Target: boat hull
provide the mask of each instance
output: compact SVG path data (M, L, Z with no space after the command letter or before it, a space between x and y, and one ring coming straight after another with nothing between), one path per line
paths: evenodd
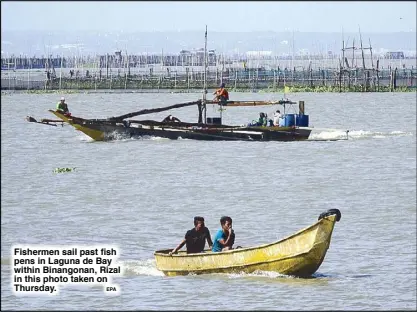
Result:
M228 273L243 272L250 273L258 270L263 271L271 271L287 275L291 275L301 277L309 277L319 268L324 258L329 247L334 226L336 219L336 215L330 215L321 219L311 226L277 242L255 247L235 249L228 251L214 253L210 251L206 251L198 254L187 254L184 252L171 256L168 254L171 249L155 251L156 267L167 276L172 276L192 274L223 273Z
M307 140L312 130L292 127L241 127L221 126L217 127L191 126L187 127L183 126L167 125L149 126L145 125L141 125L136 121L131 123L128 121L116 121L100 122L74 117L68 117L58 112L49 110L56 116L93 139L97 141L107 141L126 138L157 137L172 139L184 139L216 141L296 141Z

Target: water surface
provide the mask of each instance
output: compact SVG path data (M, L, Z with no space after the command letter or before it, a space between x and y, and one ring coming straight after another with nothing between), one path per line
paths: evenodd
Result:
M349 140L292 142L214 142L156 139L95 142L69 126L53 127L25 122L25 117L54 118L47 110L55 107L60 94L32 95L15 93L1 96L1 210L2 309L98 309L255 310L259 309L300 310L379 310L416 308L416 93L372 94L292 94L292 101L304 100L313 128L312 139L344 138L346 129L350 129ZM220 216L230 215L233 219L237 245L248 246L271 242L291 234L315 222L320 212L336 207L342 211L341 221L336 224L331 244L325 259L313 279L300 279L267 272L248 274L219 274L177 277L165 277L156 269L153 253L157 249L174 248L192 226L194 215L203 215L213 236L218 227ZM13 244L71 245L117 244L121 251L121 261L126 269L124 276L115 279L122 292L119 297L106 297L101 289L72 286L63 288L57 297L15 297L11 291L10 252ZM119 94L98 93L65 95L73 115L89 118L104 118L152 107L157 107L195 100L200 94ZM224 123L243 124L258 118L261 107L228 108L223 113ZM280 95L269 94L231 93L231 99L280 99ZM175 111L175 116L186 121L197 122L197 108L184 108ZM52 173L56 167L77 167L75 172L60 174ZM276 107L266 107L261 109L271 117ZM217 117L219 112L209 107L207 116ZM152 115L157 120L163 120L167 112Z

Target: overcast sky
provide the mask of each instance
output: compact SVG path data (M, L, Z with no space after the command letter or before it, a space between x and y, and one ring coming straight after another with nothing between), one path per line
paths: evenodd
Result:
M306 32L341 32L343 27L344 32L357 32L359 25L362 32L379 32L416 31L416 1L403 2L399 1L387 2L310 2L236 2L232 1L210 2L197 1L193 2L170 1L146 2L91 2L87 1L73 2L61 2L57 1L11 2L1 1L1 30L75 30L100 30L107 31L112 30L135 31L170 31L203 30L207 24L209 31L234 32L267 31L286 31L290 30Z

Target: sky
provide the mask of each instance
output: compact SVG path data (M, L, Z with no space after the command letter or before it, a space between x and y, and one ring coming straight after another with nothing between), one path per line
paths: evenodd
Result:
M324 2L311 1L307 2L275 1L268 2L258 1L249 2L229 1L208 2L202 1L189 2L177 1L139 1L129 2L119 1L101 2L79 1L74 2L46 1L1 1L1 29L9 31L14 30L35 30L50 31L54 30L75 31L91 30L108 31L139 31L146 32L159 31L197 31L204 30L206 24L209 31L222 32L283 31L318 32L357 32L360 25L362 32L384 33L389 32L416 32L416 1L403 1L381 2L376 1Z

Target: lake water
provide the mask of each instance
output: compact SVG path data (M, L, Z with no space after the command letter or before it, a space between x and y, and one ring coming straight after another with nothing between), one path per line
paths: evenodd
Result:
M416 93L354 94L293 94L289 97L295 101L304 100L313 127L312 142L210 142L186 140L147 139L94 142L70 126L54 127L25 122L25 117L54 118L47 110L55 107L61 94L32 95L15 93L1 96L1 309L36 310L124 309L183 310L367 310L416 309ZM252 246L281 239L315 222L320 213L332 208L339 208L343 216L335 227L330 247L322 264L312 279L301 279L264 272L249 274L216 274L196 276L166 277L156 269L153 253L157 249L174 248L193 225L194 215L203 215L212 234L220 227L219 218L224 215L232 216L237 245ZM121 252L120 261L125 268L124 276L113 279L121 288L121 296L107 297L100 287L63 286L57 296L14 296L11 287L11 246L16 244L65 245L118 245ZM66 95L72 115L90 118L104 118L152 107L158 107L197 99L200 94L142 94L83 93ZM258 118L261 109L271 116L276 107L227 108L223 113L224 123L243 124ZM231 99L281 99L281 94L231 93ZM183 108L172 113L182 120L197 122L197 108ZM74 172L57 174L52 171L58 167L77 167ZM350 129L348 140L319 142L313 139L345 138L345 129ZM219 112L210 107L206 116L218 116ZM166 112L153 115L158 121L166 116Z

